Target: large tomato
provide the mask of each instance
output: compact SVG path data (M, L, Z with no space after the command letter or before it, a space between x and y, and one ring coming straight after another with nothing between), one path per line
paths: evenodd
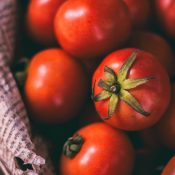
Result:
M174 175L175 173L175 156L173 156L169 161L163 170L164 171L160 174L163 175Z
M128 38L130 34L131 28L131 21L128 9L124 2L120 0L75 0L69 0L62 5L58 11L55 18L55 30L57 38L61 46L69 53L74 56L78 58L85 59L91 59L106 54L122 45Z
M175 139L174 141L175 133L175 129L174 125L175 121L175 85L174 83L172 90L172 97L169 108L168 109L163 118L156 124L155 131L160 140L162 144L170 149L171 149L175 150Z
M35 55L32 59L28 69L28 74L25 86L25 96L28 107L31 114L36 120L48 123L57 123L66 121L77 114L81 108L85 100L87 93L87 82L85 74L82 68L79 63L62 50L58 49L47 49Z
M78 131L73 137L68 139L64 146L64 153L61 158L60 163L60 174L63 175L98 175L96 174L103 175L131 175L132 173L134 162L134 151L131 143L126 135L121 131L115 129L103 123L96 123L87 126Z
M173 55L173 53L171 47L164 38L154 33L148 32L138 31L140 32L134 32L131 38L130 45L131 47L138 48L145 51L149 52L155 55L156 57L165 68L167 71L170 77L173 77L174 73L175 65L175 61Z
M166 31L168 35L173 37L174 39L175 37L175 1L173 0L155 0L155 7L158 19L161 25L165 31Z
M151 5L150 0L124 0L124 1L128 7L129 10L132 18L133 23L136 28L140 28L145 27L148 22L151 15Z
M111 125L121 129L128 130L140 130L149 127L153 125L161 118L168 106L170 97L170 84L168 76L166 72L162 66L157 60L154 56L146 52L131 48L127 48L116 51L108 55L102 62L96 70L93 76L92 89L93 87L94 100L96 107L96 109L103 120Z
M55 15L57 11L57 10L60 6L65 0L31 0L28 7L26 21L27 19L27 29L29 33L30 36L36 41L41 44L48 45L52 45L56 43L56 39L54 33L53 23Z

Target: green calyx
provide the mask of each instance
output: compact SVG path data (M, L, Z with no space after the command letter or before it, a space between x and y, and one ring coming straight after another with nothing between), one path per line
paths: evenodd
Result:
M84 142L84 140L82 136L78 135L75 136L70 138L65 142L65 143L63 147L63 153L66 157L71 158L73 158L80 150Z
M23 58L19 60L12 69L13 69L14 75L15 78L19 86L22 87L24 86L27 75L28 68L29 64L29 59L25 58Z
M103 91L95 96L93 94L93 100L96 102L109 99L108 112L108 117L104 119L110 119L115 111L120 100L124 101L126 103L132 108L136 111L144 116L149 116L150 114L149 112L145 111L137 100L128 90L132 89L144 84L153 79L155 79L153 77L135 78L131 78L127 79L127 77L128 73L137 57L138 51L134 51L124 63L118 73L117 75L114 71L114 70L109 67L105 66L104 68L104 72L106 79L106 80L99 79L98 86L103 89Z

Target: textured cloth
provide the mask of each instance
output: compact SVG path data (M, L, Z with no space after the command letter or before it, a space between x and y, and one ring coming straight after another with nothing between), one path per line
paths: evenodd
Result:
M52 167L51 163L48 157L46 143L43 143L42 139L38 137L33 138L33 143L31 140L31 135L30 126L26 111L19 92L12 74L10 70L9 65L13 59L14 50L15 44L15 39L16 19L17 13L16 0L0 0L0 170L0 175L3 173L5 175L37 175L41 174L46 175L51 175L55 174ZM24 171L20 170L17 162L16 157L20 158L24 164L31 164L32 170L28 170L28 169ZM44 158L36 154L38 148L39 152ZM40 168L41 165L44 165L43 168ZM47 160L45 166L45 159Z

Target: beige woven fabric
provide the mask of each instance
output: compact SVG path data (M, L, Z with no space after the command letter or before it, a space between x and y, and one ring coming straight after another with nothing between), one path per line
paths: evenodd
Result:
M45 142L38 136L33 139L33 143L31 140L30 127L28 118L25 109L23 102L22 102L20 94L17 88L16 83L10 70L9 65L13 58L13 53L15 41L15 31L17 11L16 4L16 0L0 0L0 170L1 168L0 174L11 175L37 175L41 174L46 175L52 175L54 174L52 166L47 153L47 146ZM18 157L22 160L27 164L32 164L33 170L29 170L23 171L18 168L15 157ZM38 148L40 155L44 156L44 158L36 154ZM47 160L45 166L40 169L40 166L45 164L45 159Z

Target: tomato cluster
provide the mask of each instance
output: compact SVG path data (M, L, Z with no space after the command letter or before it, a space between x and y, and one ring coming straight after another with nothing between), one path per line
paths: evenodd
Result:
M21 21L24 33L18 52L19 57L27 57L29 64L25 66L17 63L13 69L23 97L33 128L52 141L54 152L51 156L56 164L56 170L59 175L154 175L160 174L165 175L173 175L175 171L175 160L174 156L175 146L175 128L174 124L175 118L175 66L175 55L173 51L175 44L175 4L173 0L93 0L31 0L21 7L22 16ZM56 156L55 152L59 152ZM172 156L172 159L167 163Z

